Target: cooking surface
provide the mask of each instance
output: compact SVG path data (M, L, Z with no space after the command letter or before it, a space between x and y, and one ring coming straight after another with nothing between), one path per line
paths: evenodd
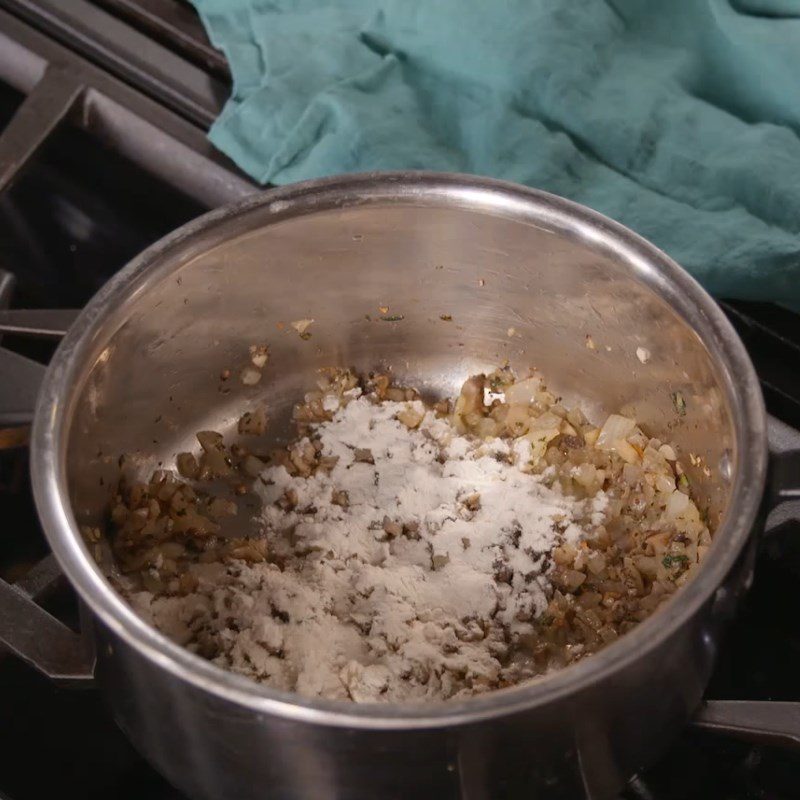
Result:
M202 164L230 175L230 183L196 184L183 175L180 163L167 170L130 126L120 133L110 116L78 130L64 125L35 155L25 175L0 197L0 265L18 276L12 302L15 307L79 307L128 259L157 238L211 206L245 193L249 185L208 151L198 127L206 123L203 108L211 115L227 77L224 64L200 37L199 28L188 5L172 0L101 0L81 16L81 37L62 20L53 23L54 2L17 2L17 11L49 32L40 39L17 19L0 30L34 50L59 39L84 52L103 76L105 93L120 100L126 90L108 74L133 84L134 76L123 73L124 49L141 36L153 47L151 65L160 66L159 55L179 59L181 70L161 70L169 77L159 87L158 69L136 79L136 84L161 103L157 109L142 102L134 109L181 143L186 173ZM18 800L40 800L78 790L84 798L180 798L178 794L141 759L115 725L96 692L59 689L14 658L0 653L0 796ZM780 531L781 545L761 554L754 584L722 652L707 697L721 699L800 700L797 677L800 672L800 597L795 590L800 569L799 529ZM632 781L623 797L656 800L795 798L800 754L771 747L758 747L689 728L659 763ZM770 412L796 428L800 424L800 334L800 316L769 305L731 303L725 308L747 345L762 380ZM0 504L6 519L0 539L0 576L16 581L47 554L30 495L24 451L0 451ZM0 68L0 124L4 127L29 90ZM100 34L91 35L92 15L113 12L119 25L110 56L98 56ZM46 603L56 614L75 621L74 599L68 589L59 586ZM51 346L5 338L3 345L45 361ZM182 79L188 87L180 103L170 93Z

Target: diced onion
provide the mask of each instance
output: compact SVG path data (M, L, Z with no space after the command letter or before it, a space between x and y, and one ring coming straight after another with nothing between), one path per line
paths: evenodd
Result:
M615 414L611 414L607 419L601 429L597 439L596 446L601 449L613 449L614 445L617 441L626 439L633 431L636 425L635 420Z
M545 455L547 448L547 444L558 436L560 432L561 419L548 412L536 419L532 421L531 428L525 437L531 443L532 461L535 463Z
M418 427L424 418L424 412L408 403L397 415L398 420L409 429L414 429Z
M675 490L675 481L671 476L659 474L655 479L655 486L657 491L668 494Z
M639 462L640 458L638 451L627 441L623 439L618 439L613 442L611 449L615 450L628 464L635 464Z
M658 452L668 461L676 461L676 455L673 448L669 444L664 444L659 448Z
M600 430L597 428L593 428L589 430L584 432L584 439L587 445L591 446L595 446L599 435Z
M530 426L531 420L527 407L519 405L516 405L509 408L504 420L504 424L511 435L515 437L521 436L527 432Z
M538 431L555 431L556 436L560 430L560 427L562 422L561 418L550 412L547 412L536 418L531 421L530 428L531 432Z
M542 386L540 377L532 377L525 380L513 384L505 390L505 401L510 405L527 405L531 403Z
M666 505L665 514L669 519L674 519L682 515L688 508L690 501L688 495L676 490L670 495Z

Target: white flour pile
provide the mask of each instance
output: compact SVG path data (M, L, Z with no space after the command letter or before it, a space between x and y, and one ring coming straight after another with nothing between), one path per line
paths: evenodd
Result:
M458 436L448 421L437 418L419 402L377 404L359 396L337 411L331 421L310 426L330 469L292 478L283 466L267 468L257 486L264 501L263 522L271 563L198 564L190 568L200 581L196 591L183 597L157 597L143 592L132 598L140 613L180 643L213 658L217 664L270 685L310 696L350 699L361 702L442 699L515 683L527 676L523 642L534 631L530 621L545 611L551 591L547 576L552 548L565 541L574 543L604 519L606 496L601 492L591 500L574 500L547 486L546 477L525 473L531 453L528 440L483 442Z

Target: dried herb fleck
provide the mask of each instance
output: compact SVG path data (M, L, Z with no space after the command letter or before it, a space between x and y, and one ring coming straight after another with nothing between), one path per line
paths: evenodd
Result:
M689 560L687 555L679 554L677 555L667 555L662 558L662 565L668 569L687 564Z
M671 397L673 405L677 414L684 417L686 413L686 402L684 396L679 390L671 394Z

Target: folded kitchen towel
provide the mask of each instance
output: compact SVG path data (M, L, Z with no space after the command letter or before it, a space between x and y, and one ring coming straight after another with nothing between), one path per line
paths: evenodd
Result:
M430 169L484 174L541 188L581 202L626 224L664 249L720 296L773 300L800 307L800 0L310 0L194 0L214 44L226 53L234 79L233 94L210 132L211 141L258 181L279 184L337 173L383 169Z

